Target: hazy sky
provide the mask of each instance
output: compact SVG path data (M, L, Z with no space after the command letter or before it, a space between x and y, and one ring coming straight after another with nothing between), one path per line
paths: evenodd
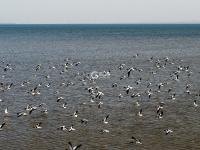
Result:
M0 23L200 23L200 0L0 0Z

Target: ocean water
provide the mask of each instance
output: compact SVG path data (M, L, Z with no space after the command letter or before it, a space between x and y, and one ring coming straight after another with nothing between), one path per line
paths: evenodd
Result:
M200 25L136 25L0 25L0 81L3 85L0 90L0 123L7 122L0 132L0 149L9 150L19 149L20 150L63 150L68 148L68 142L71 141L73 145L83 144L79 149L88 150L161 150L185 150L192 149L196 150L200 149L200 142L199 138L200 132L200 108L193 105L195 99L200 106L199 94L200 90L200 67ZM17 112L23 112L27 104L37 106L41 103L47 103L48 114L41 113L41 107L30 115L17 117ZM98 87L98 90L105 94L101 99L94 98L94 102L91 102L91 95L86 89L90 87ZM164 102L164 115L162 119L156 118L156 108L160 102ZM100 75L104 72L110 72L110 75L99 77L93 81L89 80L90 74L95 71ZM179 70L179 81L173 80L173 75L179 66L182 67L189 66L189 70ZM60 125L65 125L68 129L72 124L76 130L71 132L56 130ZM37 87L42 94L34 96L30 95L30 90ZM142 144L130 143L132 136L141 139ZM129 78L127 76L127 69L131 67L137 68L131 74ZM38 122L42 122L42 129L37 129L32 127ZM133 87L129 94L126 94L125 87L129 85ZM146 93L151 87L153 96L149 99ZM109 113L108 124L104 124L102 120ZM190 89L191 95L186 93L186 84L190 84ZM172 129L173 133L166 135L164 130L169 128ZM160 83L166 83L159 92L157 85ZM87 124L82 124L80 120L84 118L89 120ZM139 117L137 114L142 107L143 113L143 117ZM176 93L176 99L172 100L168 98L174 93ZM141 96L132 98L131 95L139 92ZM77 109L79 113L77 118L73 117L73 114ZM65 99L60 102L56 102L57 98L61 96ZM29 81L30 83L21 87L22 81ZM102 128L111 131L108 133L101 133ZM119 64L125 64L124 69L119 70ZM63 102L67 102L67 109L62 108ZM9 114L5 116L4 111L7 106ZM36 66L41 63L41 68L36 72ZM101 108L97 108L100 101L104 103ZM66 63L68 67L65 72L62 72ZM3 89L12 83L11 89ZM160 62L161 67L156 67L156 62ZM117 83L118 87L112 87L112 83ZM141 83L137 84L135 83L142 77ZM169 61L165 63L165 57L169 57ZM4 71L7 64L9 64L9 69ZM148 88L147 86L150 81L153 84ZM167 92L169 88L172 88L172 93ZM120 93L124 96L121 98L117 97ZM136 106L136 101L140 102L140 106ZM143 71L136 71L141 68ZM136 53L140 56L135 57ZM152 71L157 74L151 74ZM148 60L153 57L152 61ZM75 65L78 61L80 64ZM45 86L50 83L49 87ZM49 74L49 78L45 77ZM41 83L41 87L37 85ZM124 76L124 79L119 79Z

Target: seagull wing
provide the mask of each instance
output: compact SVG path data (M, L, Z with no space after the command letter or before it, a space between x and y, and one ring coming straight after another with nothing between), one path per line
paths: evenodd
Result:
M35 91L37 90L37 86L32 90Z
M106 121L109 117L109 115L108 115L105 117Z
M19 117L23 115L23 113L19 112L21 113L17 113L17 117Z
M74 150L72 146L72 143L70 142L68 142L69 146L69 150Z
M79 149L82 145L83 144L79 144L79 145L74 147L73 150L78 150L78 147Z
M4 127L6 123L5 122L1 124L0 127L1 128L3 128L3 125Z

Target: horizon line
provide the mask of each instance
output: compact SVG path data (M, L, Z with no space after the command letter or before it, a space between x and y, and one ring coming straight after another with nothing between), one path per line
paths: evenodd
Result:
M191 22L192 23L184 22L175 22L177 23L173 22L165 23L166 22L161 23L163 22L159 23L160 22L156 23L149 23L151 22L147 23L142 22L140 23L0 23L0 25L196 25L200 24L200 22L193 23Z

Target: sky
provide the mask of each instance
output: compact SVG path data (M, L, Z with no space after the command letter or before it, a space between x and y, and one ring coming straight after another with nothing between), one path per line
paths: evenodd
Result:
M200 23L200 0L0 0L0 23L7 23L30 24L74 24L78 23L85 24L83 23L89 24L108 23Z

